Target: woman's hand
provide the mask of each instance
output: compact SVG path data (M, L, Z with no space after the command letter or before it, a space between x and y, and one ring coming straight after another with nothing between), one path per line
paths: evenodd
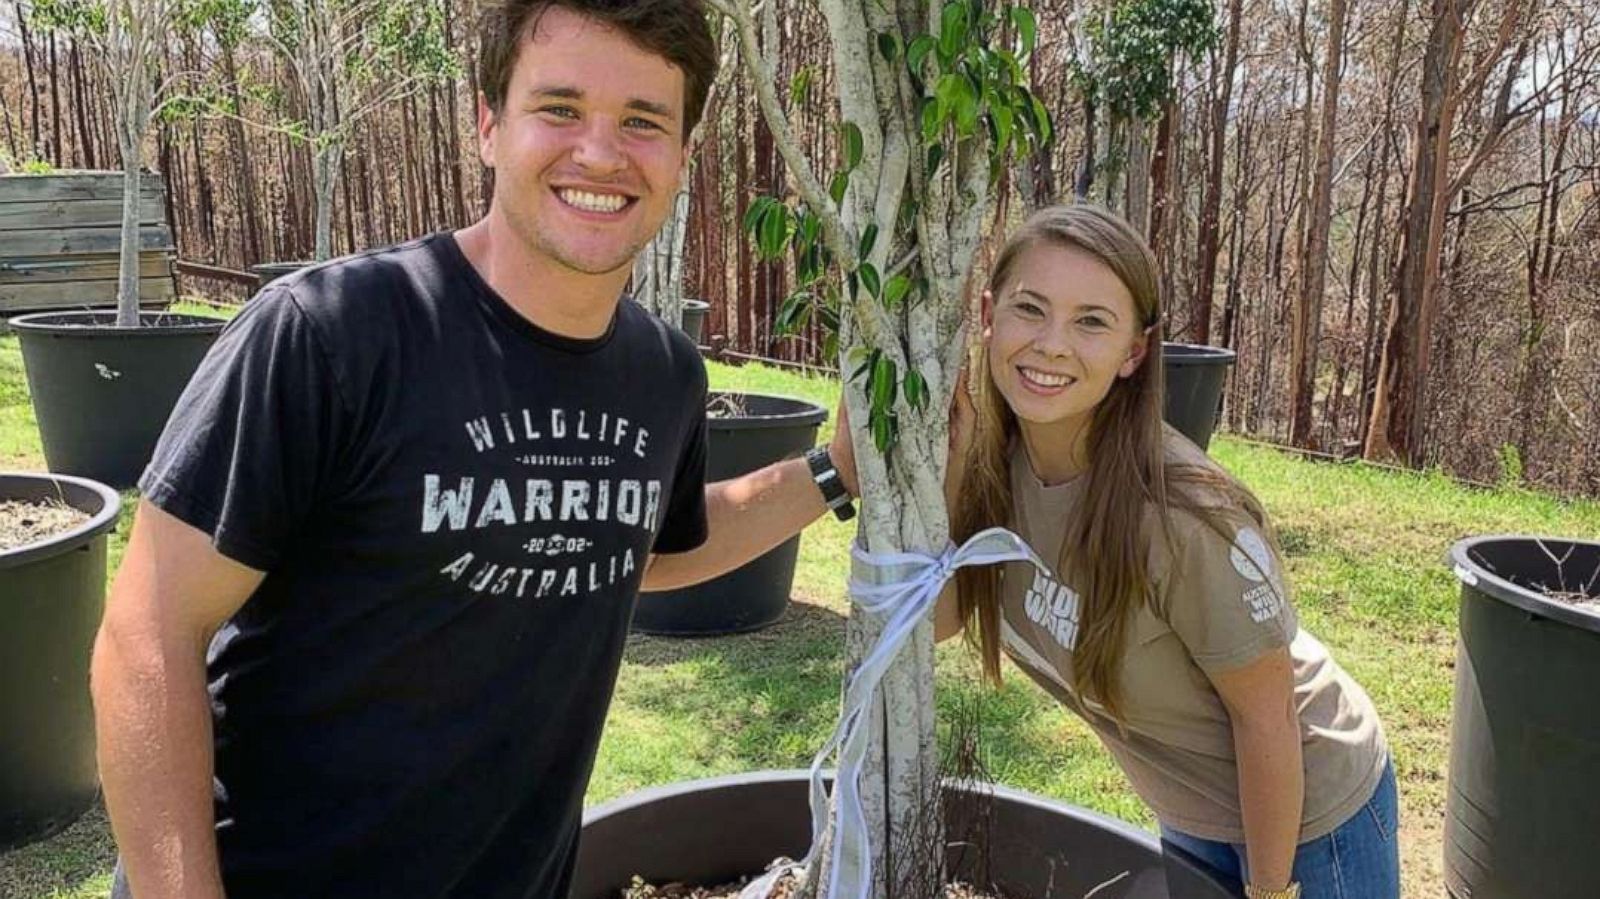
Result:
M835 420L836 428L829 447L829 454L843 485L852 497L857 498L861 496L860 486L846 399L842 394L838 403Z
M951 402L948 445L948 455L944 489L947 508L953 510L959 500L968 457L976 429L976 411L969 393L968 367L964 365L958 376Z
M952 506L959 495L966 459L972 443L976 425L976 411L969 395L967 370L964 366L959 374L951 402L948 444L948 459L944 491L947 505ZM852 497L860 498L859 478L847 403L842 395L835 413L835 431L829 446L829 454L844 486Z

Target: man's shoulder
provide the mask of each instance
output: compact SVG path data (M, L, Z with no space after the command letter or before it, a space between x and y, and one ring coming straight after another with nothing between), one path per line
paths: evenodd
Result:
M706 380L705 365L698 348L685 332L669 324L630 298L621 299L617 314L618 336L628 340L630 347L649 346L651 355L667 366L668 372L677 382L694 386L703 391ZM642 361L636 353L629 354L636 361Z
M436 234L395 245L370 250L311 265L278 279L270 287L293 296L297 304L314 320L323 321L351 315L369 317L378 307L427 299L449 285L448 263L438 241L450 239L448 234Z

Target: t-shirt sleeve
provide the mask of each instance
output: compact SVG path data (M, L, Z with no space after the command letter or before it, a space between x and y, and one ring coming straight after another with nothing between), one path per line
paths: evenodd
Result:
M705 495L708 430L706 413L706 382L701 368L699 381L690 406L684 412L694 422L688 429L674 477L672 493L652 552L668 554L690 551L702 545L709 536Z
M328 356L295 298L283 289L264 291L222 332L182 394L138 486L148 501L209 535L220 554L263 572L272 569L310 516L336 471L341 433L349 421Z
M1169 625L1188 649L1196 664L1207 673L1236 668L1292 641L1298 629L1295 613L1286 591L1282 564L1276 547L1258 524L1242 514L1220 516L1221 533L1197 519L1186 518L1177 525L1175 556L1164 585L1164 605Z

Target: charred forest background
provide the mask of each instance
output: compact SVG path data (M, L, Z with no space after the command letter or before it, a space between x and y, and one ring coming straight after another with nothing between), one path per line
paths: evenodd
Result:
M1080 197L1116 208L1145 230L1163 265L1171 340L1231 347L1239 353L1225 401L1225 425L1236 433L1326 453L1442 470L1473 480L1600 497L1600 5L1571 0L1034 0L1040 44L1027 67L1057 129L1047 148L1003 176L995 240L1034 206ZM149 149L168 182L169 212L182 260L239 270L259 262L309 258L314 246L313 152L289 127L309 106L279 55L250 37L260 20L232 18L228 35L202 17L170 33L165 68L236 114L190 110L162 119ZM493 177L479 164L475 131L477 2L436 0L461 76L423 85L359 122L338 165L332 212L334 253L347 253L469 223L483 211ZM707 332L739 353L827 366L817 326L780 338L772 324L794 281L789 267L759 263L738 225L751 198L787 193L785 170L743 77L731 77L716 91L692 165L685 293L713 304ZM65 31L38 27L27 0L0 0L0 150L12 168L118 168L110 94L86 47ZM785 0L765 41L779 41L790 110L816 159L828 157L838 142L826 33L815 7ZM242 301L243 287L189 279L184 291ZM1199 14L1207 22L1203 35L1177 27Z

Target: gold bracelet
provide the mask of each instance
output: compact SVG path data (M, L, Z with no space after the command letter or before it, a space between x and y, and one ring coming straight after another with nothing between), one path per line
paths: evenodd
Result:
M1246 899L1299 899L1301 891L1300 884L1292 881L1284 890L1269 890L1260 888L1250 884L1245 885L1245 893Z

